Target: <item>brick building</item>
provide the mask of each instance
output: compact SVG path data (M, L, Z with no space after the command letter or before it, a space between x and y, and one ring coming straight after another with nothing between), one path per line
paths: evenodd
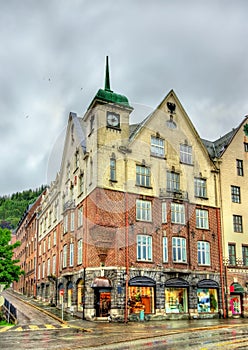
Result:
M219 188L219 171L183 108L174 91L170 91L156 109L139 124L132 125L129 118L133 110L125 96L113 92L110 88L109 72L107 63L104 89L99 89L83 117L70 113L68 123L60 172L55 180L42 196L37 218L37 265L36 276L37 298L59 305L63 302L71 310L82 313L86 319L104 318L109 314L132 318L138 317L144 313L147 317L168 319L183 318L200 318L219 317L224 305L220 215Z

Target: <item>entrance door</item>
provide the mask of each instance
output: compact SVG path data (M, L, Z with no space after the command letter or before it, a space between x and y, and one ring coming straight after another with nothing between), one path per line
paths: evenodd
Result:
M111 307L111 293L106 291L95 290L95 301L96 317L106 317L109 315Z

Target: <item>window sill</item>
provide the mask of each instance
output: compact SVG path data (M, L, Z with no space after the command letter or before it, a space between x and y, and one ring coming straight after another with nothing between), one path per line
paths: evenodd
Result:
M153 189L153 187L152 186L148 186L137 184L135 184L135 186L148 189Z
M154 261L142 260L136 260L136 263L147 263L154 264Z

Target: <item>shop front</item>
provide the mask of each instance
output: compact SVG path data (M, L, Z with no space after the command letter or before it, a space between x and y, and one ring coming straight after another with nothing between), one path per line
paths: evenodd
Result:
M156 284L154 280L150 278L143 276L137 276L129 280L128 294L128 298L129 314L140 314L142 311L146 314L151 314L155 313L155 288Z
M166 281L165 284L165 310L167 314L178 313L188 313L188 292L189 286L188 282L182 279L178 278L173 278L171 279Z
M218 312L218 293L219 287L218 283L212 280L204 279L197 284L197 309L199 314L204 313L214 313Z
M238 283L234 283L230 286L230 290L229 309L233 317L237 317L241 316L242 312L243 296L244 290L242 286Z
M110 313L111 307L111 288L112 290L111 282L108 278L104 277L98 277L96 278L95 278L91 286L94 290L94 302L95 316L98 317L108 317Z

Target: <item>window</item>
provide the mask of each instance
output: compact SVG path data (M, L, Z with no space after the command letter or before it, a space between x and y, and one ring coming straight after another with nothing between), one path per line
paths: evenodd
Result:
M228 248L229 260L229 264L232 265L236 265L236 248L235 244L228 244Z
M47 274L49 277L50 273L50 257L47 261Z
M43 262L42 265L42 278L46 277L45 276L45 262Z
M244 142L244 151L247 152L248 152L248 143Z
M64 233L68 232L68 217L69 216L65 215L64 220Z
M151 136L151 154L160 157L164 157L164 140L158 137Z
M176 191L180 191L180 177L178 173L172 172L167 172L167 191L172 191L172 192Z
M51 238L52 237L48 236L48 251L51 247Z
M237 159L236 162L237 170L237 174L238 176L242 176L244 175L243 168L243 160L241 160Z
M182 313L187 313L188 311L188 305L187 288L180 288L174 287L176 288L165 288L165 307L166 313L177 313L175 314Z
M196 227L202 229L209 229L208 211L209 210L196 209Z
M63 257L62 266L64 269L67 265L67 245L64 245L63 250Z
M168 242L167 237L163 237L163 262L168 262Z
M243 264L244 266L248 266L248 246L244 245L242 245L242 256Z
M55 230L53 233L53 244L55 247L56 243L56 235L57 237L56 232Z
M78 228L82 226L83 224L83 207L79 207L81 208L78 208Z
M237 215L233 215L233 226L234 232L242 233L243 232L242 221L242 216Z
M46 241L44 239L43 244L43 253L47 252L46 251Z
M188 164L192 164L192 146L188 146L187 144L180 144L180 161L183 163Z
M137 238L137 260L148 261L152 261L152 238L151 236L143 235L138 235Z
M69 259L70 257L69 261L69 265L70 267L74 265L74 243L70 243L70 254Z
M217 289L210 288L212 289L204 288L205 289L198 288L197 291L197 301L198 299L197 308L199 313L213 312L217 312L218 310L218 300Z
M210 244L207 242L202 241L198 241L197 245L198 253L198 264L203 265L210 265Z
M41 267L39 263L38 268L38 281L40 279L41 275Z
M80 194L84 192L84 173L82 173L79 177L79 192Z
M175 203L172 202L171 205L171 222L174 223L181 224L185 224L185 208L183 204Z
M82 264L82 240L81 238L78 242L78 264Z
M151 202L149 201L141 200L137 200L136 203L136 218L137 220L146 221L150 221L152 220L151 209Z
M167 223L167 204L166 202L162 202L162 223Z
M71 212L71 216L70 221L71 219L70 224L70 231L74 231L74 228L75 216L74 212Z
M75 168L76 170L79 166L79 151L76 151L75 156Z
M194 181L194 186L195 196L197 197L201 197L205 198L207 197L206 180L201 178L195 178Z
M182 262L186 262L186 240L185 238L177 237L173 237L172 240L172 248L173 262L177 262L181 263Z
M152 186L151 185L151 179L150 168L146 167L147 166L136 165L136 185L148 187Z
M241 203L240 191L240 187L236 186L231 186L231 194L232 202L237 203Z
M53 263L52 268L52 274L55 275L56 273L56 255L54 255L53 258L52 265Z
M116 160L113 156L110 160L110 180L112 181L116 181Z

